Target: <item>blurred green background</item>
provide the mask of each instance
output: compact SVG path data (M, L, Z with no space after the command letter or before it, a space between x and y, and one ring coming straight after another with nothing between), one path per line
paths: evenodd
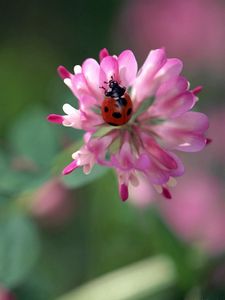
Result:
M128 300L225 299L225 199L224 182L225 152L224 139L225 117L224 91L225 59L225 1L219 0L194 1L162 0L119 1L115 0L31 1L0 1L0 83L1 89L0 144L0 300L18 299L23 300L93 300L97 299ZM61 170L70 160L71 154L79 144L82 133L70 128L62 128L46 121L46 116L53 112L60 114L62 105L66 102L75 105L76 101L58 76L56 70L60 64L72 71L74 64L80 64L88 57L98 58L99 50L105 47L117 54L124 49L132 49L141 65L149 51L164 46L170 57L178 57L184 61L184 74L191 81L191 86L204 85L197 108L210 115L211 125L208 135L213 141L201 154L183 154L187 171L180 183L180 189L174 193L174 199L166 203L164 199L155 199L148 187L143 187L142 192L132 194L127 203L122 203L118 197L116 177L112 171L96 167L88 177L79 170L65 178L61 178ZM145 199L141 199L140 194L145 195Z

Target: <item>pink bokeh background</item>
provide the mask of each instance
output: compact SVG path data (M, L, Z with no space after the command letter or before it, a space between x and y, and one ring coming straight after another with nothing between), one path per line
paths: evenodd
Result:
M122 7L116 32L120 36L122 44L128 43L131 48L136 50L140 58L144 57L150 49L165 47L169 56L181 58L190 71L194 70L198 72L201 70L224 72L225 54L225 2L220 0L191 0L187 1L183 0L155 0L149 1L145 0L133 1L126 1L124 7Z

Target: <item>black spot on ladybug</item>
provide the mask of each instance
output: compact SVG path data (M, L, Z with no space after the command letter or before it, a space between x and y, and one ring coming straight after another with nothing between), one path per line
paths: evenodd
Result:
M107 123L110 125L114 126L118 126L120 125L110 122Z
M127 116L129 116L132 112L132 108L129 108L127 112Z
M107 106L104 107L104 112L108 112L109 110Z
M114 112L112 115L114 118L119 119L123 116L122 115L120 112Z

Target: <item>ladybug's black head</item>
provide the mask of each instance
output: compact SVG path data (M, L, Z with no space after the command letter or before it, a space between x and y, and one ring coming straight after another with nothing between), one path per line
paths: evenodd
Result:
M118 98L122 97L124 94L126 90L126 88L119 85L118 81L117 81L112 78L111 79L109 82L105 82L108 84L109 88L107 91L105 88L105 94L107 97Z
M119 87L119 86L118 82L112 79L111 79L108 84L109 86L109 88L113 89Z

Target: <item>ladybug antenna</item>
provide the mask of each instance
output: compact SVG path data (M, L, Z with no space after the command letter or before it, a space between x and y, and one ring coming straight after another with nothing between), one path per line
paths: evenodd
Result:
M98 87L105 90L103 91L106 91L106 88L102 86Z

